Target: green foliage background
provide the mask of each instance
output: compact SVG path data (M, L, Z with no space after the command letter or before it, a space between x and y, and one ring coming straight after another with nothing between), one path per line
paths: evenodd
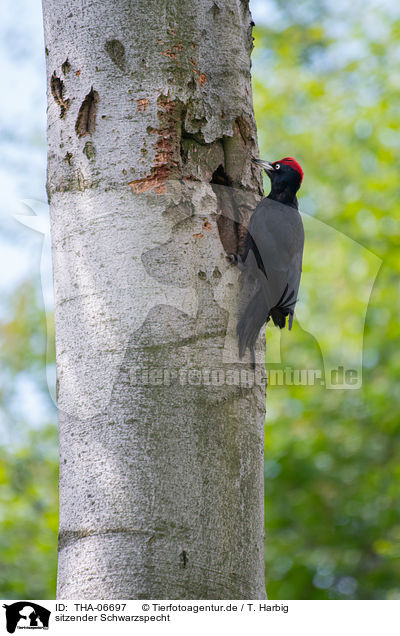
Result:
M1 407L0 416L1 429L0 456L0 598L13 599L55 599L57 553L58 513L58 446L55 408L50 401L46 377L46 364L54 364L54 350L47 352L46 320L38 280L24 282L4 303L7 309L1 313L0 328ZM34 387L37 397L48 408L49 419L44 419L39 426L33 426L24 407L24 390L19 391L19 382L27 378ZM49 333L49 342L54 342L54 333Z
M266 574L269 599L400 599L400 474L399 309L398 274L399 269L400 69L400 19L392 14L389 3L342 3L285 0L279 3L267 2L272 14L267 26L256 26L254 61L254 99L262 158L276 160L285 155L295 156L304 168L301 209L359 243L382 260L369 303L364 329L363 387L358 390L328 390L321 386L269 386L267 402L265 481L266 507ZM46 325L38 283L28 281L16 290L0 317L2 426L7 433L0 443L0 598L55 598L57 519L57 443L55 416L33 429L18 408L17 380L28 375L44 402L49 400L44 367L54 362L54 351L46 355ZM322 325L333 314L338 328L324 334L339 346L342 334L355 311L358 292L346 278L354 256L350 248L341 248L333 262L322 263L315 236L306 246L305 270L330 273L340 284L335 298L325 297L322 289L302 288L301 293ZM283 333L279 343L282 367L318 369L323 365L319 343L306 331L307 323L297 321L291 334ZM270 351L277 336L267 329L267 346ZM368 283L369 271L360 272L358 286Z
M400 475L399 310L399 286L400 54L400 20L374 2L340 7L341 3L289 2L274 3L276 18L272 26L255 28L254 98L261 157L273 160L289 155L297 157L305 172L299 207L362 245L382 260L368 307L364 331L363 387L358 390L328 390L320 386L270 386L267 396L266 457L265 468L267 591L271 599L400 599ZM324 323L333 312L340 330L326 333L338 348L355 308L360 286L366 283L367 271L360 275L357 285L349 285L352 251L331 262L323 263L314 237L306 237L305 269L336 274L340 285L337 296L326 300L323 289L301 288L300 295L309 299L318 321ZM292 334L283 333L280 348L283 367L320 369L318 346L296 321ZM267 348L275 336L267 328Z

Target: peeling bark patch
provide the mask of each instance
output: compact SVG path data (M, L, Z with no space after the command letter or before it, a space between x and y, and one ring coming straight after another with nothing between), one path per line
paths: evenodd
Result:
M69 108L70 104L70 100L65 97L65 90L64 83L61 79L57 77L55 71L51 77L50 85L52 94L55 101L60 107L60 118L64 118Z
M125 70L126 63L125 60L125 47L118 39L113 39L106 41L105 45L105 49L107 53L115 65L123 71Z
M94 146L92 142L91 141L87 141L84 147L83 152L89 160L93 159L96 155L96 151Z
M199 239L203 238L204 235L201 233L197 233L192 235L193 237L194 238Z
M90 91L83 101L79 111L75 126L75 130L78 137L82 137L88 134L93 134L95 130L96 120L97 105L99 101L99 96L92 86Z
M177 53L183 52L184 48L184 47L182 43L177 43L179 44L174 44L171 48L161 52L161 54L170 58L176 59L177 57Z
M178 100L173 100L169 97L160 95L157 101L158 107L158 117L160 121L160 127L156 128L148 127L147 133L157 135L157 140L155 144L156 152L154 161L150 175L144 178L132 181L128 184L135 193L142 193L151 190L158 194L165 194L165 183L173 171L177 171L181 161L180 151L181 131L181 115L183 111L183 104Z
M205 220L202 226L203 229L208 231L212 230L212 226L210 222L207 220Z
M190 62L193 67L193 72L195 73L198 83L202 86L204 86L207 81L207 77L205 73L200 73L200 72L197 67L197 65L194 59L192 57L190 61Z
M150 103L150 102L147 98L143 98L141 99L137 99L136 101L138 105L137 108L138 111L146 111L147 108Z
M61 68L64 75L65 75L70 71L71 67L71 65L68 59L68 57L62 65Z
M175 52L170 49L165 50L167 51L162 51L161 54L168 57L172 58L176 58L177 56Z
M180 565L182 569L185 569L187 567L188 559L187 553L184 549L179 556L180 560Z

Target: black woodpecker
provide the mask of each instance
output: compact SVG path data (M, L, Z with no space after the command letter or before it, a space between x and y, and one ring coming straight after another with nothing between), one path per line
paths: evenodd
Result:
M296 194L302 184L303 170L296 160L290 157L286 157L274 163L253 158L252 161L264 169L271 181L271 190L268 196L259 203L250 219L244 249L240 255L231 255L230 260L238 264L240 268L248 271L256 281L255 292L241 314L237 327L239 346L239 355L241 359L248 347L250 351L252 368L256 367L254 347L259 333L264 324L271 318L276 326L284 328L288 317L288 328L291 329L301 276L304 239L304 231Z

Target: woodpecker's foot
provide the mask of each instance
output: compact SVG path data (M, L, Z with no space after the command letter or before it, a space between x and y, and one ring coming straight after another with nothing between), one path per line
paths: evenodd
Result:
M230 264L234 265L238 264L238 260L239 260L237 255L235 254L227 254L225 258Z

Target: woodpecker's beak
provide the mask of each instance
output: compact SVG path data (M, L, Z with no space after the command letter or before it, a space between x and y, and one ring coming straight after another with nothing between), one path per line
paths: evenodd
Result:
M267 173L268 174L272 172L274 170L272 165L270 162L259 159L253 157L251 161L262 167Z

